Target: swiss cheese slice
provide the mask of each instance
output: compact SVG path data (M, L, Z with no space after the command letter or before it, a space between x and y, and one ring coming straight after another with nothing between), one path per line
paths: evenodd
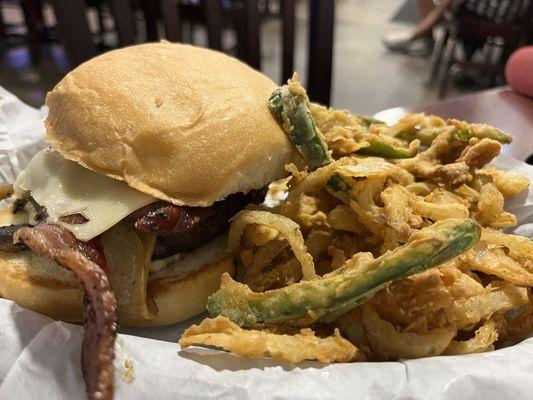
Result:
M158 199L131 188L124 182L97 173L87 169L72 161L65 159L57 152L50 150L43 150L34 157L27 167L18 177L14 186L16 195L20 196L29 191L38 204L45 207L48 214L48 222L58 224L73 233L76 238L83 241L88 241L107 230L134 211ZM89 221L82 224L68 224L60 221L60 217L78 213L82 215Z

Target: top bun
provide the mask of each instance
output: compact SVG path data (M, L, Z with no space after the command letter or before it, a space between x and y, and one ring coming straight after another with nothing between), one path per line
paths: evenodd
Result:
M267 101L276 86L270 79L239 61L216 51L187 45L162 42L134 46L108 52L81 65L71 72L48 94L46 102L49 112L46 121L46 140L67 159L71 159L92 170L126 182L137 190L178 205L208 206L232 193L262 188L272 181L285 175L283 166L292 160L293 152L291 144L280 126L269 111Z

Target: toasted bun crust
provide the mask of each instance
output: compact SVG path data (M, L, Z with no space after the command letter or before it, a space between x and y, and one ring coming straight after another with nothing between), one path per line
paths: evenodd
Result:
M47 258L39 256L29 250L10 253L0 251L0 296L13 301L24 307L57 319L73 322L81 322L83 313L83 293L79 281L74 274ZM159 309L155 319L149 321L131 318L126 321L119 321L122 326L156 326L167 325L182 321L205 311L205 306L208 296L218 289L222 272L233 274L234 266L230 256L218 252L210 259L207 249L203 247L203 255L186 257L150 277L148 285L148 295L152 297ZM12 223L11 213L5 209L0 211L0 227Z
M218 52L188 45L161 42L134 46L108 52L83 64L70 73L48 94L46 102L49 112L46 122L46 140L65 157L97 172L125 181L135 189L178 205L208 206L232 193L262 188L272 181L286 175L282 167L292 160L293 150L285 134L268 109L267 100L276 86L270 79L237 60Z

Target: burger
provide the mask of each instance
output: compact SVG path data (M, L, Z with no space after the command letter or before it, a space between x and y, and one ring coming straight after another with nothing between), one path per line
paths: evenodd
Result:
M154 326L171 324L199 314L204 310L207 297L218 288L221 273L234 271L233 259L227 254L225 234L229 219L248 204L262 202L267 184L285 175L284 166L294 158L293 149L285 133L269 110L267 100L276 87L270 79L237 60L215 51L186 45L163 42L133 46L109 52L84 63L69 73L47 96L46 140L50 148L38 153L15 181L12 202L0 212L0 295L22 306L61 320L85 322L82 363L89 396L105 398L112 392L112 373L109 369L116 321L124 326Z

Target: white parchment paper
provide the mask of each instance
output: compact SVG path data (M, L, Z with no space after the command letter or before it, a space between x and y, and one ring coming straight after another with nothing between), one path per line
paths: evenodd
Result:
M489 353L465 356L438 357L398 362L321 365L312 361L294 365L267 360L243 360L224 352L202 349L180 349L176 342L182 330L197 319L175 326L153 329L129 329L118 336L116 347L116 399L257 399L403 399L407 400L438 399L454 400L469 399L497 400L506 399L533 399L533 338L512 347ZM81 326L59 322L20 307L8 300L0 299L0 399L85 399L84 386L80 368ZM0 87L0 182L11 182L37 151L44 147L42 113L23 104ZM520 226L517 231L533 237L533 189L508 203L508 208L519 216ZM497 167L526 175L533 180L533 167L506 157L499 157L494 163Z

